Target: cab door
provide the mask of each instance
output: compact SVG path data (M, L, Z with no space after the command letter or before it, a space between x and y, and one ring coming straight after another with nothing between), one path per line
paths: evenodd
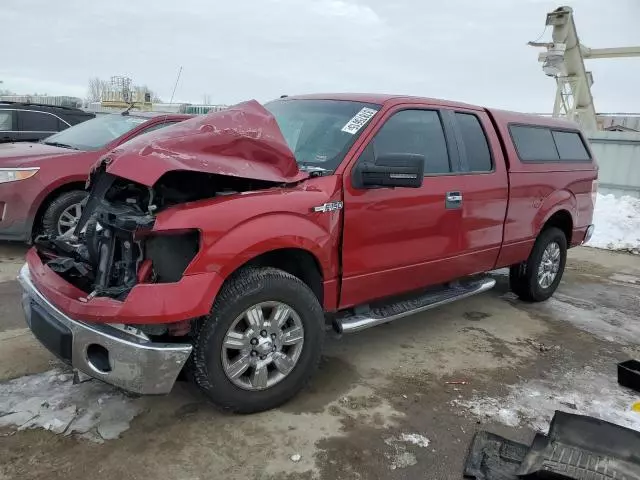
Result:
M429 108L423 105L400 105L389 111L369 136L368 144L344 176L344 219L342 261L343 275L340 304L342 308L448 281L459 277L465 266L457 258L461 247L462 203L460 197L461 189L458 153L450 125L446 129L440 108ZM357 175L357 161L375 161L376 156L396 153L410 153L423 155L425 159L424 180L420 188L358 188L354 186L353 175Z
M466 275L484 272L494 269L502 246L506 213L508 204L509 190L508 172L500 144L488 114L481 110L454 108L444 112L451 120L457 142L461 169L460 176L460 189L462 204L462 215L460 233L460 254L464 256L467 267Z

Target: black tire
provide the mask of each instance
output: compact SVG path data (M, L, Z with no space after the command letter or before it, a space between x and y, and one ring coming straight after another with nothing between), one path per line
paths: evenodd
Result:
M241 271L226 282L216 299L209 316L205 318L195 338L193 354L187 366L189 375L212 402L223 409L238 413L253 413L272 409L286 402L298 393L307 383L318 367L321 355L324 338L324 314L319 302L310 288L299 279L281 270L273 268L252 268ZM223 369L221 354L223 341L228 330L234 320L246 310L260 302L279 301L285 303L295 310L299 316L304 329L303 347L298 360L292 371L278 383L264 390L244 390L230 381Z
M75 190L73 191L65 192L57 197L47 206L43 216L41 225L43 234L49 236L59 236L58 225L59 218L65 210L75 204L80 204L88 195L87 191Z
M510 268L510 288L521 300L529 302L538 302L545 301L553 295L561 281L566 263L567 253L567 240L565 234L559 229L554 227L550 227L541 232L536 241L527 261L521 264L515 265ZM538 280L538 271L544 252L548 245L554 241L560 248L560 263L558 272L553 282L546 288L542 287Z

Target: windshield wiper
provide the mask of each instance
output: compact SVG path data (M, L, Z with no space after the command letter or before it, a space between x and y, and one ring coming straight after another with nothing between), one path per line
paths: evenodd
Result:
M53 146L70 149L75 150L79 150L79 148L75 147L74 146L58 142L49 142L45 141L44 144L48 145Z

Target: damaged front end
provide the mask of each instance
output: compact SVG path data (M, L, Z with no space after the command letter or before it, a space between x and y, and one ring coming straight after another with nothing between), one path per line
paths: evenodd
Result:
M138 273L145 259L144 233L150 232L153 227L155 219L153 212L155 207L152 202L153 190L118 178L106 172L106 161L99 168L92 172L90 183L93 187L84 207L82 216L74 231L59 237L37 237L35 244L42 258L46 260L46 265L76 287L87 293L89 299L93 297L109 297L123 301L129 291L139 282Z
M104 161L91 174L89 183L92 187L79 222L74 231L62 236L36 238L36 248L46 265L70 283L87 294L85 302L95 297L108 297L123 301L135 285L178 282L189 264L199 251L199 231L195 229L172 231L154 231L156 215L170 207L194 201L275 186L273 182L244 179L191 171L170 171L151 187L112 175L107 170L108 161Z
M95 297L108 297L122 302L135 286L142 283L166 283L178 281L199 250L199 230L154 231L155 216L170 207L204 199L299 182L309 175L299 171L292 152L288 147L273 116L256 102L248 102L214 114L195 118L135 139L110 153L91 171L87 185L91 189L80 219L74 230L60 237L38 237L34 243L43 262L67 281L87 294L85 302Z
M251 199L240 194L292 185L310 176L299 171L274 118L254 101L213 115L195 118L136 138L107 154L91 171L87 185L90 192L77 225L63 236L38 236L18 277L24 291L22 301L27 324L41 343L60 358L86 374L130 391L143 394L168 393L192 351L192 324L210 312L215 296L224 283L224 276L198 255L210 252L213 235L224 233L214 216L218 215L215 205L221 205L221 220L241 216L242 207L229 209L232 198Z

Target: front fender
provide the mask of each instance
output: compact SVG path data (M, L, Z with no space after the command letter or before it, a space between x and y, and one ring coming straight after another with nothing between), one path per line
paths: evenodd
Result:
M276 212L252 218L237 226L217 239L210 238L205 231L202 240L203 248L188 268L185 274L194 274L214 271L225 278L250 260L264 253L275 250L289 248L296 248L308 251L318 260L324 280L335 279L337 260L332 257L337 254L337 236L306 217L292 213Z

